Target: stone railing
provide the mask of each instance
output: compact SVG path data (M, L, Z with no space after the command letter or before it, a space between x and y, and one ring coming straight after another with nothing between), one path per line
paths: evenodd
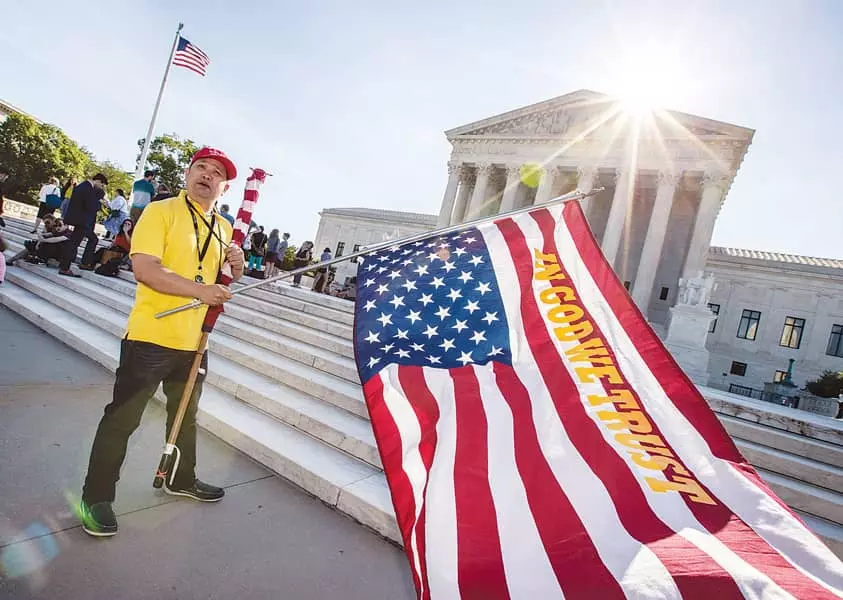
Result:
M800 394L798 408L813 413L831 417L836 417L838 410L838 400L835 398L824 398L812 395L804 394Z
M3 204L4 215L31 221L35 219L38 211L38 207L12 200L6 198Z

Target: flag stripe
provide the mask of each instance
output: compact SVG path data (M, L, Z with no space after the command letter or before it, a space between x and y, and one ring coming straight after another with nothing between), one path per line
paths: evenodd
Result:
M511 346L516 349L513 355L513 369L529 394L533 413L533 424L542 452L547 459L557 483L570 500L574 514L572 518L581 520L602 561L621 586L627 597L663 599L680 598L680 594L669 572L648 547L630 535L620 521L612 499L594 472L588 456L581 455L567 436L544 379L537 375L539 369L530 350L521 316L520 285L513 261L499 229L494 225L483 230L494 260L510 328Z
M530 510L536 524L546 556L550 559L556 578L566 597L580 597L599 589L601 599L622 598L626 597L620 586L600 558L589 535L567 497L556 480L545 456L542 452L531 413L530 396L510 366L494 364L494 373L504 401L510 406L513 418L515 460L525 488ZM577 554L572 556L568 548L558 543L559 539L566 539L578 548Z
M568 436L581 454L589 456L589 461L611 497L623 525L631 535L647 545L668 569L683 597L700 597L737 598L742 597L735 583L713 559L668 527L655 513L648 503L639 483L623 459L607 445L597 425L584 411L580 398L580 393L568 372L566 363L546 350L555 346L545 327L544 320L533 297L522 296L522 310L527 338L537 362L541 376L545 381ZM522 290L531 290L533 274L532 255L523 233L511 218L496 222L512 254ZM705 580L686 576L691 565L710 574Z
M418 550L413 533L416 520L417 495L409 471L413 468L406 464L406 452L413 442L410 431L401 432L396 415L402 409L398 405L407 400L390 388L389 374L386 370L367 382L365 391L369 410L384 469L395 474L389 482L399 528L402 533L404 549L407 554L416 588L421 590L423 585L420 567ZM407 418L402 421L406 430L412 429L412 425Z
M437 440L436 427L439 417L438 406L434 397L427 387L422 368L410 366L401 366L398 370L399 379L403 390L412 390L414 401L411 405L416 414L420 427L419 453L425 470L425 483L421 495L422 503L418 510L418 516L414 529L421 573L422 588L419 592L419 597L425 600L430 600L430 589L427 582L426 541L425 525L427 492L429 480L429 474L435 453ZM411 394L407 393L408 399Z
M426 496L425 527L427 572L431 599L460 598L458 582L458 560L457 519L455 502L454 479L456 436L454 389L453 383L447 371L425 369L424 374L427 385L438 405L439 419L436 425L437 447L430 469L428 488Z
M587 245L591 234L578 207L569 206L563 211L567 227L559 238L569 240L572 250L580 255L595 293L606 299L624 337L619 336L615 343L623 349L627 344L631 350L618 353L622 363L638 359L646 376L638 385L650 392L641 395L645 406L654 405L653 416L655 423L669 423L673 425L664 428L665 435L688 460L704 461L709 468L694 468L695 472L704 483L707 478L716 494L742 521L729 521L732 531L724 532L707 517L707 528L732 537L731 549L749 563L770 575L782 587L798 596L827 597L829 590L843 587L838 561L769 489L740 455L696 388L668 355L666 361L654 333L639 320L630 318L637 310L602 256ZM580 292L588 294L588 286L580 284ZM684 389L674 383L678 377L684 384ZM687 420L687 427L677 427L678 422ZM672 397L682 397L682 402L671 402ZM799 566L799 570L790 568L789 563ZM596 320L609 316L597 314ZM694 444L684 451L678 448Z
M456 439L455 465L453 474L456 505L460 594L466 598L510 599L504 571L496 513L489 484L487 422L480 397L479 384L472 368L464 367L450 371L454 386L454 396L460 400L455 403Z
M753 551L769 553L773 550L731 513L720 501L713 505L690 501L688 494L664 493L655 493L647 486L642 486L650 504L663 522L675 531L679 532L713 558L725 569L738 584L744 594L751 596L755 589L762 588L766 598L784 597L768 577L739 558L733 550L744 543L748 546L740 553L750 559ZM550 211L534 211L531 218L539 225L543 239L543 251L554 256L569 256L566 252L560 254L555 240L556 223ZM648 434L665 441L665 436L653 420L649 412L633 389L627 389L637 404L648 425ZM576 296L585 306L575 279L571 277L565 261L561 261L559 280L548 282L554 285L566 284L574 289ZM624 369L611 345L606 342L607 354L625 381L635 380L637 375L632 369ZM608 338L587 307L585 313L587 320L594 324L594 337L604 341ZM681 469L687 468L682 458L668 442L663 442L670 456L676 456ZM588 395L588 389L576 377L572 377L583 396ZM607 438L607 442L612 442L608 429L599 428ZM598 394L609 393L609 389L600 384ZM626 460L629 452L623 451L618 454ZM637 465L628 464L630 471L634 473ZM728 544L732 540L740 540L740 544ZM715 533L714 537L707 535L705 531ZM711 491L702 486L704 491L711 495Z

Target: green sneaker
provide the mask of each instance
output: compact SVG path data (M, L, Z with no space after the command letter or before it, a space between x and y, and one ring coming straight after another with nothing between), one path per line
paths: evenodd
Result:
M112 508L111 502L101 502L90 505L82 501L80 505L82 525L83 530L91 536L100 537L107 537L114 536L118 530L118 524Z

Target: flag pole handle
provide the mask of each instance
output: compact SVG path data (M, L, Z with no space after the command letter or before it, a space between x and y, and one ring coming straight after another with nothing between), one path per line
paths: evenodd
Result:
M511 210L506 212L443 228L427 231L397 240L390 240L353 253L303 267L257 282L240 286L235 289L231 290L232 294L237 294L301 274L376 252L383 248L410 243L439 235L443 235L501 219L524 213L554 204L583 199L598 194L606 188L600 187L587 192L574 191L557 197L539 205L532 205ZM155 318L161 318L187 310L202 306L201 300L195 299L189 303L156 314Z
M153 482L153 487L157 489L162 487L173 466L174 452L178 452L176 442L193 393L210 332L203 331L200 339L174 420Z

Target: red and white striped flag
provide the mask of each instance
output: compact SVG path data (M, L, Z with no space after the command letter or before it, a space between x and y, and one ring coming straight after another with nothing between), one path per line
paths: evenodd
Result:
M577 202L510 217L453 234L383 250L367 256L358 273L355 338L358 369L419 599L686 598L830 598L843 596L843 565L766 485L738 451L707 404L655 335L600 252Z
M183 37L179 37L178 45L175 53L173 57L173 64L187 68L203 76L206 74L206 70L211 61L206 53Z
M259 168L253 168L251 175L247 178L244 193L244 199L238 211L233 230L231 244L240 247L245 239L259 195L260 186L265 182L267 173ZM209 333L212 331L219 316L224 311L223 304L215 306L209 306L203 323L202 330ZM233 282L233 274L230 266L226 261L220 270L217 282L227 286Z

